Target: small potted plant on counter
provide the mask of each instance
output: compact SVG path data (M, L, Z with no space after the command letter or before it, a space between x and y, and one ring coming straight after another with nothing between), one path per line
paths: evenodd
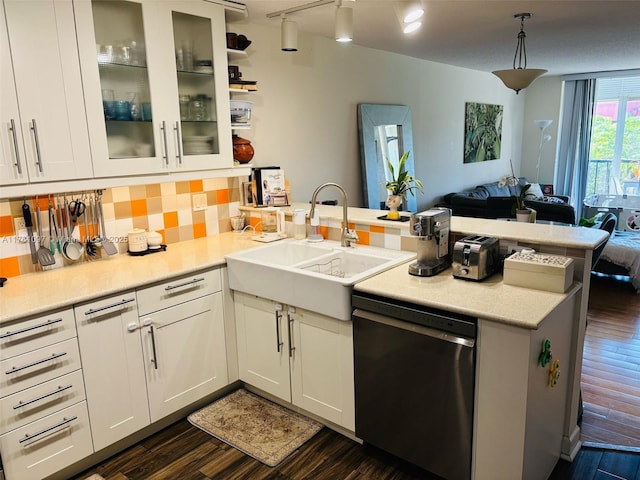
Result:
M392 220L398 220L400 216L398 208L406 198L407 193L414 195L414 189L423 193L423 185L421 181L409 174L405 167L410 152L406 151L399 160L397 176L393 165L387 158L386 164L391 176L392 180L386 182L386 189L390 192L386 203L389 208L387 219Z

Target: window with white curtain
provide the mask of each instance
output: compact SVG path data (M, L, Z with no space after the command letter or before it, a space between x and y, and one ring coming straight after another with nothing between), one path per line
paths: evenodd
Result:
M621 77L619 78L600 78L596 79L595 103L593 113L587 174L586 195L596 194L613 195L640 195L640 77Z

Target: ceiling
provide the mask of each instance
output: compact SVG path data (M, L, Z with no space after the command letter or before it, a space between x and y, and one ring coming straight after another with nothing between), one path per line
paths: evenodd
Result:
M354 43L359 45L441 63L482 71L511 68L521 21L512 15L524 12L531 12L534 16L525 22L526 44L528 67L548 69L547 75L552 75L634 69L640 68L640 0L622 1L614 0L596 1L562 0L540 1L423 0L426 10L422 28L412 35L402 35L392 0L358 0L353 2L354 32ZM299 31L334 38L334 5L328 4L288 15L290 19L297 22ZM280 18L267 18L265 14L309 3L313 0L245 0L250 22L278 27Z

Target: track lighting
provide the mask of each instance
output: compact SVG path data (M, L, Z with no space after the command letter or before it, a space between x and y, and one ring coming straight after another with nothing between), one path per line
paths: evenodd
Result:
M297 23L287 18L286 14L282 14L281 33L281 50L288 52L294 52L298 50L298 38Z
M353 39L353 9L349 6L344 5L342 0L336 0L335 23L335 39L339 42L351 42Z

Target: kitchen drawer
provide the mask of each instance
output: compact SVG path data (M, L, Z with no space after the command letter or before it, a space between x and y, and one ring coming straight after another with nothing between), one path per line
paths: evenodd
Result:
M45 346L54 343L62 341L76 336L75 322L72 308L51 313L5 323L0 326L0 360L4 360Z
M81 368L78 344L76 337L68 340L44 347L0 362L0 398L7 396L22 390L71 372Z
M85 399L84 383L81 369L16 393L0 399L0 434L2 434L58 411Z
M97 320L104 321L111 317L119 317L129 311L136 311L137 307L136 295L134 291L130 291L124 293L78 305L74 306L76 324L79 328L85 322Z
M199 272L194 274L177 277L166 282L137 290L138 306L139 315L141 316L189 301L216 292L221 291L222 287L220 268Z
M45 417L39 420L0 436L0 448L7 480L32 479L44 478L92 454L93 448L87 410L86 401L82 401L63 410Z

